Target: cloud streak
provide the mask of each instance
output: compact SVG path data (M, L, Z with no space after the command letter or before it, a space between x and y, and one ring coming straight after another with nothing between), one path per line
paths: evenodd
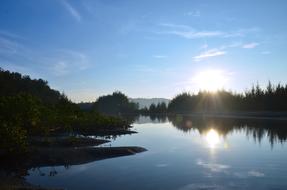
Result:
M162 59L167 58L167 56L163 55L153 55L153 58Z
M62 3L64 7L76 21L80 22L82 19L82 17L77 9L72 6L67 0L62 0Z
M216 30L197 30L187 25L181 25L169 23L162 23L158 25L162 27L163 27L164 30L160 32L156 32L159 34L167 34L174 35L188 39L194 39L210 37L218 37L225 38L238 37L242 37L246 35L247 33L254 32L258 31L258 28L243 29L235 30L237 31L228 32Z
M205 51L196 56L193 57L194 61L200 61L204 59L212 57L221 56L226 54L226 52L218 49L212 49Z
M14 56L22 55L20 56L25 57L28 53L28 48L23 45L24 44L20 42L24 39L20 36L6 31L0 30L0 58L5 58L3 57L10 58L14 58Z
M201 12L198 10L194 10L196 11L190 11L186 13L187 16L198 17L202 16L201 15Z
M252 49L258 46L259 44L260 43L253 42L252 43L248 43L243 45L242 48L247 49Z
M4 34L0 31L0 60L2 64L9 68L13 67L14 68L24 70L21 68L31 68L30 73L32 72L32 68L36 68L40 71L48 72L55 76L62 76L81 71L85 70L91 67L91 64L88 56L81 52L64 49L58 50L47 51L43 52L40 50L35 49L31 49L27 44L24 45L21 41L22 38L7 32Z
M84 53L68 50L58 50L56 54L50 57L48 57L47 61L51 63L53 63L50 68L52 73L56 76L65 76L65 75L79 71L82 71L87 69L92 65L90 65L88 57Z
M261 54L266 55L271 54L271 52L269 51L262 51Z
M19 48L19 44L16 42L10 39L6 38L2 36L2 38L0 35L0 54L12 54L16 53Z

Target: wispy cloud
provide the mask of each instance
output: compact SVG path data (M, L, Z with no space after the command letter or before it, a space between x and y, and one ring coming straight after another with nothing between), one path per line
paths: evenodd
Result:
M256 27L252 27L250 28L243 28L229 32L224 32L226 33L222 36L225 38L239 37L243 37L247 35L247 34L259 32L260 30L260 28Z
M12 54L16 53L19 47L19 44L16 42L10 39L6 38L2 36L2 38L0 35L0 54Z
M139 65L134 65L134 70L138 72L151 73L156 73L156 70L153 68L146 66L147 65L137 64Z
M63 0L61 1L65 9L70 13L73 18L79 22L82 20L82 17L78 10L74 7L73 7L71 3L68 2L68 0Z
M39 78L40 76L39 72L41 65L38 60L38 53L37 53L29 48L26 42L27 41L23 42L24 38L16 34L6 31L0 30L0 65L2 68L27 74L34 77Z
M174 29L184 29L188 30L192 29L190 26L186 25L182 25L170 23L160 23L159 26L166 27Z
M9 32L10 31L2 30L0 28L0 35L3 36L10 38L19 39L25 39L23 37L17 34Z
M165 55L153 55L153 58L162 59L167 58L167 56Z
M27 73L31 73L33 69L37 69L39 73L39 71L50 73L55 76L62 76L79 71L85 70L91 66L89 59L87 55L81 52L63 49L57 50L43 51L29 47L29 42L22 43L22 38L18 36L11 33L4 33L0 32L0 59L2 66L6 65L5 67L9 66L10 69L13 64L13 68L16 68L16 70L23 70L22 68L31 68L29 72L28 69L25 70Z
M262 51L261 54L266 55L271 54L271 52L269 51Z
M201 45L200 48L201 49L207 49L208 48L208 44L204 43L206 44Z
M222 49L234 48L241 47L242 46L242 42L231 42L233 43L225 44L219 47L221 48L218 49L224 50Z
M68 70L68 66L67 62L61 61L58 62L53 64L52 69L54 74L58 76L66 75L69 71Z
M196 11L190 11L186 13L185 14L185 15L195 17L200 17L201 16L201 12L198 10L194 10Z
M25 46L20 42L24 39L20 36L10 32L2 30L0 30L0 56L4 57L11 56L18 54L24 55L26 52L27 54Z
M91 66L89 61L88 56L83 53L75 51L67 50L58 50L55 54L48 57L46 61L52 63L50 69L53 74L57 76L62 76L79 71L82 71L87 69Z
M170 31L166 33L177 35L185 38L191 39L207 37L211 37L222 36L223 34L222 32L218 31Z
M225 55L226 53L227 52L217 49L211 49L206 51L205 51L196 56L195 56L192 58L196 61L200 61L207 58L212 57Z
M248 49L252 49L258 46L259 44L260 43L253 42L252 43L248 43L243 45L242 48Z
M159 32L156 33L161 34L169 34L174 35L185 38L189 39L193 39L211 37L218 37L225 38L238 37L242 37L251 32L255 32L259 30L258 28L242 29L241 29L234 31L229 32L217 30L197 30L187 25L181 25L169 23L160 23L159 26L163 27L163 30Z
M169 23L161 23L160 26L164 27L166 30L158 33L167 34L171 34L186 38L191 39L206 37L210 37L219 36L223 35L223 33L219 31L198 31L187 25L180 25Z
M192 58L196 61L198 61L212 57L219 56L221 56L227 54L227 49L234 48L242 47L242 42L236 42L236 41L231 43L222 45L216 48L213 48L208 50L207 48L210 47L206 43L200 46L199 49L203 51L198 55L197 55Z

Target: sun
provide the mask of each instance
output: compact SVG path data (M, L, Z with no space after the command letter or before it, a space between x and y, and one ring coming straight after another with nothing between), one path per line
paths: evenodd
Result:
M199 89L204 90L206 90L212 92L218 91L218 90L223 88L226 84L227 82L227 78L225 73L221 70L207 70L205 71L199 72L193 79L193 80L199 87Z

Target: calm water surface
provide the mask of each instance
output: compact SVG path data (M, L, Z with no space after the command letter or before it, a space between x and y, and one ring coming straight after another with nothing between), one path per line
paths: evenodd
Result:
M211 189L215 190L220 189L261 189L287 189L287 167L286 130L282 124L276 125L274 130L269 128L274 125L264 121L252 123L243 121L238 122L206 119L196 122L197 119L178 117L170 121L165 119L152 121L145 117L140 117L133 125L137 134L119 137L104 146L140 146L149 150L136 155L116 158L93 162L87 164L67 167L48 167L31 170L26 178L28 182L46 187L59 187L71 190L80 189L118 189L133 190L137 189L188 190L198 189L203 190ZM56 175L48 176L51 171L57 171Z

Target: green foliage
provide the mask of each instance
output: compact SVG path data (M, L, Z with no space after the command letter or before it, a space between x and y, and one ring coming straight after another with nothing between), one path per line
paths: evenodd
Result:
M1 96L0 99L0 115L1 113L0 119L2 123L12 123L17 126L20 126L28 130L35 128L39 125L41 116L41 112L43 107L41 104L40 100L28 94L17 94L19 95L11 96Z
M4 70L0 68L0 96L11 96L16 95L22 93L27 93L32 95L38 98L44 102L48 104L52 104L57 103L60 99L65 98L65 95L61 94L59 91L51 89L48 85L48 82L44 80L40 79L30 79L30 77L16 72L4 71Z
M6 152L22 152L26 150L27 142L27 138L28 134L41 133L45 130L41 125L41 118L43 115L43 106L40 100L28 94L20 94L13 96L0 96L0 136L1 140L0 145L2 150Z
M77 132L94 130L98 128L123 128L127 126L126 122L118 118L105 116L95 112L84 112L75 104L68 100L68 98L63 94L51 89L46 82L41 79L37 80L33 80L27 76L23 76L18 73L12 73L8 71L0 70L0 90L1 94L0 99L0 153L21 152L26 150L28 143L28 138L32 135L46 135L52 132L61 131L66 132L69 130L74 130ZM120 102L119 107L124 110L128 110L135 109L133 104L126 103L126 96L120 93L115 93L117 101L115 102Z
M138 109L138 105L136 103L130 102L127 96L120 92L115 92L111 95L103 96L99 97L97 101L94 104L94 110L98 111L102 113L109 114L119 114L136 113Z
M1 121L0 132L0 149L1 149L0 153L13 153L11 154L17 153L21 153L26 151L27 149L27 131L21 127L15 125L10 123L2 123Z
M111 129L120 128L124 129L128 127L128 123L125 121L117 117L107 116L100 114L96 112L81 112L73 126L73 130L82 133L92 132L97 130L100 129Z

